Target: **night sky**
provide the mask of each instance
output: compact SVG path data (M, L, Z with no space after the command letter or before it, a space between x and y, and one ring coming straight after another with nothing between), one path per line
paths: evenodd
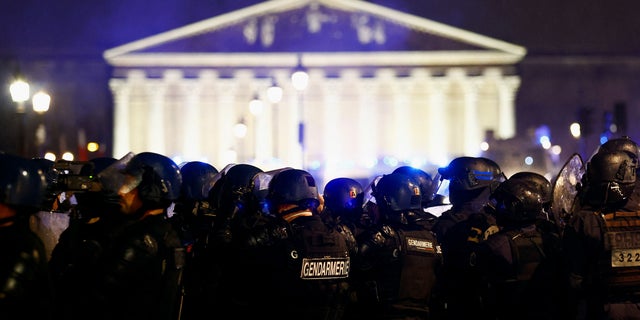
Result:
M637 17L640 7L640 2L632 0L569 0L560 1L538 0L376 0L371 2L486 35L527 47L530 53L553 54L581 53L592 54L612 53L629 54L640 54L640 21ZM101 55L104 50L204 19L260 2L245 0L162 0L158 1L138 0L92 1L63 0L59 1L41 0L23 0L19 1L5 1L0 12L0 53L9 54L36 53L44 48L48 50L52 48L61 53Z

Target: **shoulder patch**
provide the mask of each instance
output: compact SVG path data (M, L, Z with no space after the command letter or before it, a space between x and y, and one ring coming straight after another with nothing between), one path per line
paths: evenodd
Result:
M300 274L300 278L306 280L330 279L345 278L349 277L350 261L348 257L334 258L328 257L330 258L303 258Z
M409 251L414 251L421 252L434 253L435 251L435 246L433 241L427 239L423 239L412 237L406 237L406 243L408 252Z

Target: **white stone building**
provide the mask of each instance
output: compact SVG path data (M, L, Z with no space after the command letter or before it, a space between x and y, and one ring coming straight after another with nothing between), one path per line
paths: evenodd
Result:
M114 69L110 84L114 97L114 156L119 157L129 152L155 151L182 161L203 160L220 169L230 163L252 163L265 171L286 166L305 168L324 181L340 176L370 177L407 163L429 169L446 164L452 157L478 154L487 129L499 139L511 138L515 135L514 100L521 81L514 66L527 54L523 47L359 0L270 0L107 50L103 56ZM310 76L308 86L300 92L294 88L289 75L297 68L304 68ZM276 103L268 102L266 91L274 82L283 89L282 101ZM261 99L264 107L261 113L253 114L248 105L253 98ZM238 122L245 125L246 134L237 136Z

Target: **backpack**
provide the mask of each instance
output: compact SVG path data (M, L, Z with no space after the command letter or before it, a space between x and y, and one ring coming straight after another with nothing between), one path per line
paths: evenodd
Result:
M296 248L292 248L292 261L296 264L300 263L299 275L300 279L307 280L338 279L348 277L350 267L349 250L346 242L342 235L337 231L326 228L319 229L307 224L301 227L295 228L293 235L293 243ZM298 253L299 257L293 256Z
M441 263L441 251L434 234L427 230L400 228L396 228L400 246L400 268L398 292L396 296L398 301L405 301L422 302L429 306L431 293L436 281L436 275Z

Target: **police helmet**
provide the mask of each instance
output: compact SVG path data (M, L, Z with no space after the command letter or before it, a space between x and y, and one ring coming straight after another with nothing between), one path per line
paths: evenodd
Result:
M638 160L640 157L640 150L637 144L628 136L622 136L622 137L609 140L601 145L599 147L596 151L596 153L603 151L622 151L628 153L634 161L635 165L638 166L639 164Z
M252 190L252 182L255 175L264 171L257 167L249 164L236 164L228 169L218 182L220 183L218 208L223 215L230 215L237 209L243 209L252 204L249 202Z
M522 223L533 222L544 211L544 192L536 181L512 177L500 184L490 197L495 201L496 217L501 220L516 223Z
M390 173L382 176L376 185L374 192L377 204L383 214L398 213L403 211L422 210L421 201L422 198L419 184L412 178L406 174L398 173Z
M126 186L130 189L138 187L139 193L143 201L150 201L165 205L178 199L180 195L182 180L180 169L174 161L163 155L152 152L143 152L133 156L122 172L135 178L130 185Z
M270 181L279 173L283 171L293 169L290 167L284 167L264 172L258 172L254 177L251 184L252 186L252 201L257 205L257 209L259 213L265 216L269 216L273 214L272 210L269 206L269 202L267 199Z
M180 172L182 176L181 193L181 198L196 201L206 200L208 196L212 181L218 171L215 167L208 163L199 161L190 161L181 165Z
M266 198L273 213L278 213L278 206L284 204L294 204L298 207L314 210L315 211L319 205L319 199L317 186L314 177L307 171L299 169L288 169L280 172L273 177L269 184L268 190Z
M340 177L331 180L326 184L323 193L325 208L334 216L341 216L349 220L359 219L362 208L364 195L362 185L357 181L353 179L345 177Z
M452 160L447 167L439 168L438 171L444 179L450 180L449 188L455 190L473 190L488 187L495 187L506 178L497 163L490 159L482 157L469 157L463 156Z
M0 153L0 202L7 205L12 206L35 209L40 207L44 200L46 185L46 179L43 171L33 160L14 155L4 153Z
M636 172L637 168L634 160L629 153L622 151L602 151L595 153L586 166L586 171L584 177L586 190L586 200L593 205L615 205L626 200L630 196L634 189L636 180Z
M391 173L402 173L407 175L411 177L418 182L422 196L422 206L427 207L430 202L433 201L436 192L438 188L438 184L434 180L429 174L421 169L410 166L401 166L397 168Z
M552 192L552 187L550 182L547 178L542 175L538 173L533 172L521 171L523 172L518 172L509 177L509 180L520 180L527 181L531 183L538 189L541 196L542 202L545 204L551 203L553 199Z

